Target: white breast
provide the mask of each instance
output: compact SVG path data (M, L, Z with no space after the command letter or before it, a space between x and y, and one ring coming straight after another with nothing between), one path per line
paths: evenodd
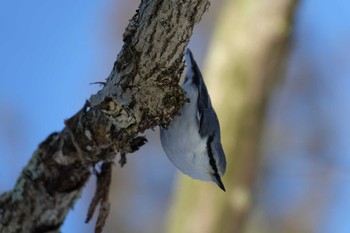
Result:
M184 173L194 178L208 181L212 180L210 173L211 168L210 168L206 145L207 138L201 138L199 132L199 124L197 118L197 104L198 92L195 86L191 84L184 84L183 88L186 92L186 96L190 99L190 103L185 104L181 112L181 116L176 116L167 129L161 129L161 143L170 161L180 170Z

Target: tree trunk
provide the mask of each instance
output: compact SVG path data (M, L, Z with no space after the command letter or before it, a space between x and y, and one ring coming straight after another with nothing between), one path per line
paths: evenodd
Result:
M245 222L253 201L253 186L257 178L257 168L260 158L260 137L263 125L265 112L270 93L276 83L283 77L288 55L294 11L296 7L297 0L237 0L233 1L227 0L223 7L212 42L203 75L208 78L208 89L220 121L222 132L222 140L227 160L227 172L223 179L227 192L225 193L213 186L184 177L180 179L170 215L168 232L173 233L181 232L194 233L227 233L243 232Z
M92 97L76 115L65 121L65 127L61 132L53 133L43 142L33 154L31 159L20 176L13 190L0 196L0 231L5 233L22 232L29 233L58 232L68 212L80 195L83 188L90 176L91 167L100 161L108 162L113 161L117 153L121 153L123 159L126 153L130 153L137 149L145 141L135 138L137 134L155 126L168 124L184 103L185 99L182 89L177 85L184 66L183 61L184 50L192 33L194 25L200 21L201 17L209 6L208 0L188 0L184 1L172 0L142 0L138 10L135 15L130 21L123 37L125 43L102 90Z

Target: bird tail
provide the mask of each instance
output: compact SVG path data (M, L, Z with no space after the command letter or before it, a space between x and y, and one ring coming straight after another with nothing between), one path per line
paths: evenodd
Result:
M191 51L189 48L187 48L185 56L185 58L187 69L186 73L185 82L191 81L191 82L196 84L198 87L201 81L202 75L199 69Z

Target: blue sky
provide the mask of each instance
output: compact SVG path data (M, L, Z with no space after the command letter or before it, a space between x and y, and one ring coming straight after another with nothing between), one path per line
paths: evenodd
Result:
M103 81L110 70L102 70L97 67L107 67L101 63L109 63L104 58L99 45L101 25L104 20L103 15L107 5L97 1L8 1L0 0L0 29L1 33L0 42L0 134L0 164L9 164L0 168L0 177L7 177L7 179L1 179L0 191L12 188L19 173L28 160L31 154L41 141L52 132L62 130L64 119L71 116L81 108L88 97L97 90L98 86L88 84L95 81ZM75 208L81 209L84 214L75 216L81 220L79 225L73 223L78 221L67 221L62 232L75 232L79 229L83 231L82 227L87 205L79 203ZM80 226L74 231L75 225Z

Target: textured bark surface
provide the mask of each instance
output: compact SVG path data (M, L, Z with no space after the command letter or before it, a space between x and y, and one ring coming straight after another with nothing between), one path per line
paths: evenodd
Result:
M267 104L271 91L276 83L284 76L284 70L288 54L294 12L297 0L237 0L233 1L227 0L220 15L208 56L206 68L203 73L207 80L208 91L211 95L213 105L217 112L220 121L223 147L227 158L227 174L222 178L228 192L224 193L215 187L205 183L201 183L184 177L180 179L171 214L168 232L175 233L179 232L194 233L239 233L244 232L246 220L254 199L253 187L258 175L257 168L260 158L259 150L261 133Z
M208 0L143 0L134 16L130 21L123 37L125 43L103 88L87 102L79 112L65 122L65 127L61 132L53 133L43 142L33 154L28 164L24 169L12 191L2 194L0 198L0 232L30 232L35 233L58 232L69 210L79 197L84 186L91 174L91 167L95 164L102 161L113 161L117 153L132 153L138 146L134 139L138 133L158 125L165 125L169 123L185 101L182 89L177 85L184 66L182 61L185 46L187 45L194 26L199 21L209 5Z

